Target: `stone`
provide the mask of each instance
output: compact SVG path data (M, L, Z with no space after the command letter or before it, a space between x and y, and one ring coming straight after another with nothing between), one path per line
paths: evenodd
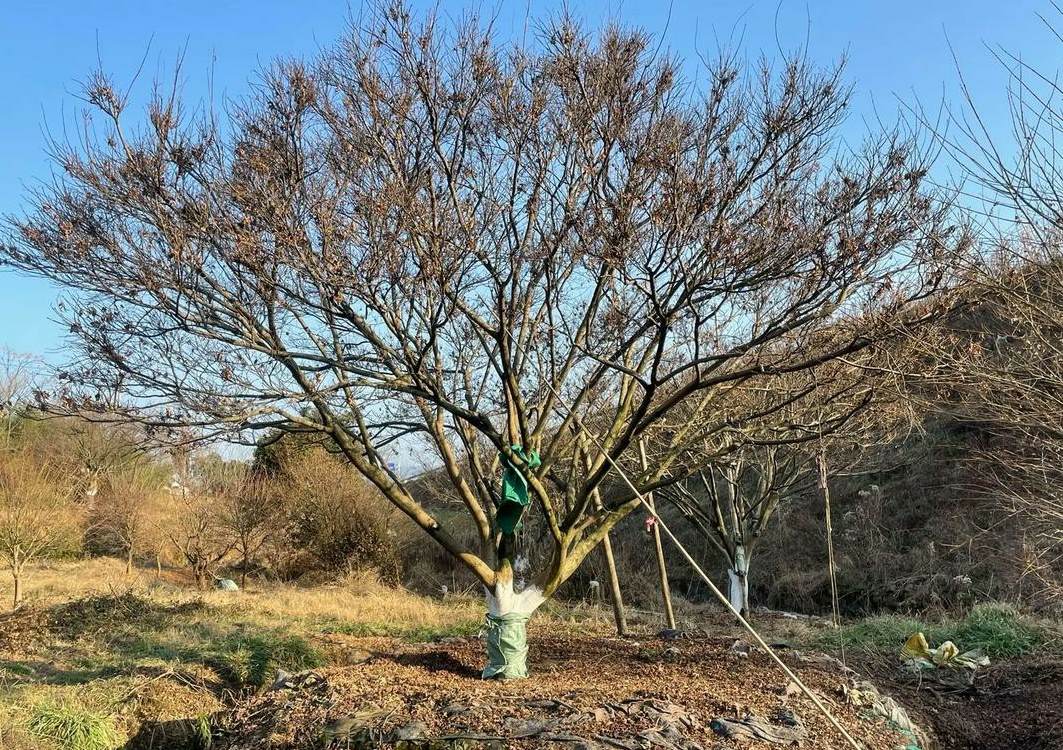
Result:
M415 740L424 739L429 731L427 727L422 721L412 721L395 729L392 733L392 738L394 741Z

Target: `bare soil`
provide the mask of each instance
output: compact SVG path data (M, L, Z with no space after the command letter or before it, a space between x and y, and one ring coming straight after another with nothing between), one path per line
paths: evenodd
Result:
M414 735L424 747L496 748L554 746L593 748L767 748L781 745L760 741L742 742L720 736L712 727L713 719L738 719L753 715L775 726L792 725L795 720L805 733L802 748L841 748L847 745L807 697L787 690L788 680L764 654L742 656L731 649L732 639L629 640L532 632L531 679L506 682L480 680L484 644L473 637L419 645L378 638L341 638L332 644L336 652L345 649L352 664L296 677L292 683L243 702L217 721L219 746L226 748L312 748L331 742L333 747L378 747L396 743L397 736ZM799 653L789 652L785 658L867 750L892 750L902 744L896 732L845 703L840 689L848 677L827 660L804 660ZM436 744L443 737L456 744Z
M942 750L1063 750L1063 661L1056 657L1030 657L992 665L979 674L972 688L962 691L944 690L930 682L918 683L900 673L895 666L882 665L867 671L873 681L903 704L919 725L932 730Z

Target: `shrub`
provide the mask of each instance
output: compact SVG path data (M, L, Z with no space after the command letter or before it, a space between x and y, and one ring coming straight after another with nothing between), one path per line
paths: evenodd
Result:
M320 666L325 663L322 655L300 636L276 633L260 633L253 635L246 635L236 638L219 656L220 667L238 684L259 688L272 678L278 667L295 672Z

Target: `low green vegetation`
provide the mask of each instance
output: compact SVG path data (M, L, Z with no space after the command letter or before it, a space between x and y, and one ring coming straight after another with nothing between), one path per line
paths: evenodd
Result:
M280 667L291 671L300 671L322 666L326 663L324 657L301 636L272 632L264 632L239 636L221 643L223 649L218 655L218 663L231 679L243 686L261 687L274 677Z
M120 743L120 738L109 718L89 710L77 704L64 702L65 703L42 703L33 707L29 725L30 733L38 739L49 743L62 750L110 750Z
M984 604L973 607L963 618L946 618L936 622L895 615L886 615L869 618L834 629L817 632L810 640L815 647L837 650L844 648L883 652L898 651L909 636L922 631L932 646L950 639L962 650L980 649L992 659L1011 658L1025 655L1054 644L1063 647L1053 627L1003 604Z

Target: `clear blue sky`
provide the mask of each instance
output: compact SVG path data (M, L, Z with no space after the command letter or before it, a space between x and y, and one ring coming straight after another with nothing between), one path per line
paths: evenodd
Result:
M215 97L242 96L254 71L274 57L309 54L338 36L348 15L360 7L357 1L283 0L6 0L0 19L0 216L20 212L28 185L48 177L51 168L45 149L44 126L59 134L64 122L72 122L81 104L72 96L99 59L120 84L128 82L148 51L140 91L145 91L155 71L165 71L180 51L185 50L185 94L196 102L206 98L209 71L213 70ZM853 128L878 111L890 120L897 112L897 97L934 104L943 96L955 98L957 79L949 41L993 126L1006 136L1003 77L985 46L1001 45L1039 66L1054 71L1062 48L1037 16L1055 14L1048 0L782 0L674 0L670 13L664 0L569 0L568 7L591 22L612 17L665 35L667 46L684 57L715 49L718 41L741 41L744 54L778 56L778 49L793 50L807 42L811 57L827 62L846 52L849 78L857 87ZM51 319L56 290L39 281L0 271L0 347L61 360L62 331ZM560 2L481 2L480 8L496 9L500 32L520 32L529 4L535 15L560 6ZM460 0L438 0L442 12L456 15L471 4Z

